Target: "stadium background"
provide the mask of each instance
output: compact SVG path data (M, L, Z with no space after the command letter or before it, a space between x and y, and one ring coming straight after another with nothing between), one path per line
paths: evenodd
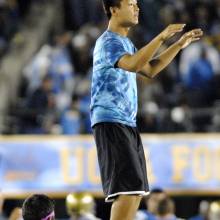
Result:
M32 142L37 142L38 153L42 151L44 157L43 162L51 161L44 152L45 148L53 146L50 142L63 135L64 143L69 142L68 137L75 137L83 142L91 132L89 114L90 85L92 62L92 53L95 41L105 28L107 23L100 0L0 0L0 125L1 141L0 145L1 189L7 198L3 209L7 215L13 207L19 205L27 194L29 186L24 178L23 182L24 186L13 184L11 194L4 187L8 187L12 177L5 178L4 173L11 167L3 166L10 160L10 165L17 171L18 163L11 163L17 160L20 153L25 158L35 150ZM139 91L139 102L138 125L140 130L143 134L154 133L159 144L154 148L154 144L149 144L152 151L149 156L149 161L155 160L150 156L170 153L163 150L172 146L176 149L182 149L183 145L188 147L188 156L199 148L198 164L202 166L202 179L186 182L178 189L161 186L171 195L175 202L177 215L181 217L188 217L197 213L199 203L203 198L212 201L220 198L220 183L218 171L220 167L219 158L220 103L220 91L219 87L220 77L219 53L220 45L220 0L140 0L140 25L134 28L130 36L138 49L151 39L170 23L186 23L186 31L196 27L203 28L204 36L200 42L194 44L186 49L154 80L138 79ZM53 193L49 188L46 192L57 199L57 211L58 217L66 217L64 198L68 192L78 189L73 183L69 188L60 186L61 193ZM99 192L94 194L97 202L97 214L105 220L109 214L110 204L104 204L103 198ZM215 168L208 177L203 175L211 167ZM164 158L164 164L169 164L172 154ZM32 160L22 161L22 156L19 164L31 164ZM163 165L156 163L157 173L162 169ZM196 161L195 157L187 157L189 164L193 164L192 159ZM163 179L169 179L169 173L164 172ZM174 38L164 46L163 50L176 39ZM174 133L181 133L181 138L175 138ZM77 144L73 142L69 147L75 149ZM189 173L184 173L183 177L187 180ZM146 140L151 140L153 136L146 136ZM170 140L171 144L166 144L166 139ZM90 191L89 187L85 185L85 190ZM87 148L86 144L82 144L82 148ZM211 161L215 155L215 162ZM40 183L36 182L36 189ZM4 157L8 154L10 158Z

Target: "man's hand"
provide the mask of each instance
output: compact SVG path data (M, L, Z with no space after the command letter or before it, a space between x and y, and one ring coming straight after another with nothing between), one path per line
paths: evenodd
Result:
M182 36L178 42L179 46L180 44L181 49L183 49L189 45L191 43L195 41L198 41L201 37L203 35L203 31L200 29L194 29L186 33Z
M200 29L194 29L184 34L183 35L176 43L172 44L169 48L146 64L139 72L140 73L145 76L148 77L152 78L154 77L162 70L173 60L180 50L186 47L191 43L200 39L200 38L203 34L202 30ZM167 31L167 33L172 33L171 31Z
M184 27L185 27L185 24L172 24L170 25L163 31L159 34L159 38L160 37L162 41L166 41L167 40L176 34L176 33L181 32L182 32Z

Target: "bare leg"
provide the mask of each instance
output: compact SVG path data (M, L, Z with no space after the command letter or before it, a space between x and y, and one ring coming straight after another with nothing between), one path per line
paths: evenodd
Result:
M121 195L113 202L111 210L111 216L110 220L133 220L133 219L138 208L141 200L141 196L133 195Z

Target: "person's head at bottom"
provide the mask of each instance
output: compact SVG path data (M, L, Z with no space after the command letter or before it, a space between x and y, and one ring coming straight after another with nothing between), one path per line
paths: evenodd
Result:
M27 198L24 202L22 206L22 215L24 220L53 220L55 219L54 206L55 208L54 201L47 196L42 194L36 194Z
M151 190L149 195L145 201L146 202L147 210L151 213L155 215L156 213L157 215L157 210L158 204L159 202L167 197L166 193L163 189L159 188L155 188Z

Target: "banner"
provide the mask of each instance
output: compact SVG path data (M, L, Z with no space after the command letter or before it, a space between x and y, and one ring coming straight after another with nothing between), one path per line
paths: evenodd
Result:
M0 186L3 192L8 193L25 193L29 192L66 193L73 191L79 191L102 192L99 173L95 144L91 136L62 137L46 136L48 137L36 136L27 136L15 137L0 137ZM220 191L220 135L185 135L142 135L142 141L144 146L150 187L161 187L168 190L204 190L209 191L216 190Z

